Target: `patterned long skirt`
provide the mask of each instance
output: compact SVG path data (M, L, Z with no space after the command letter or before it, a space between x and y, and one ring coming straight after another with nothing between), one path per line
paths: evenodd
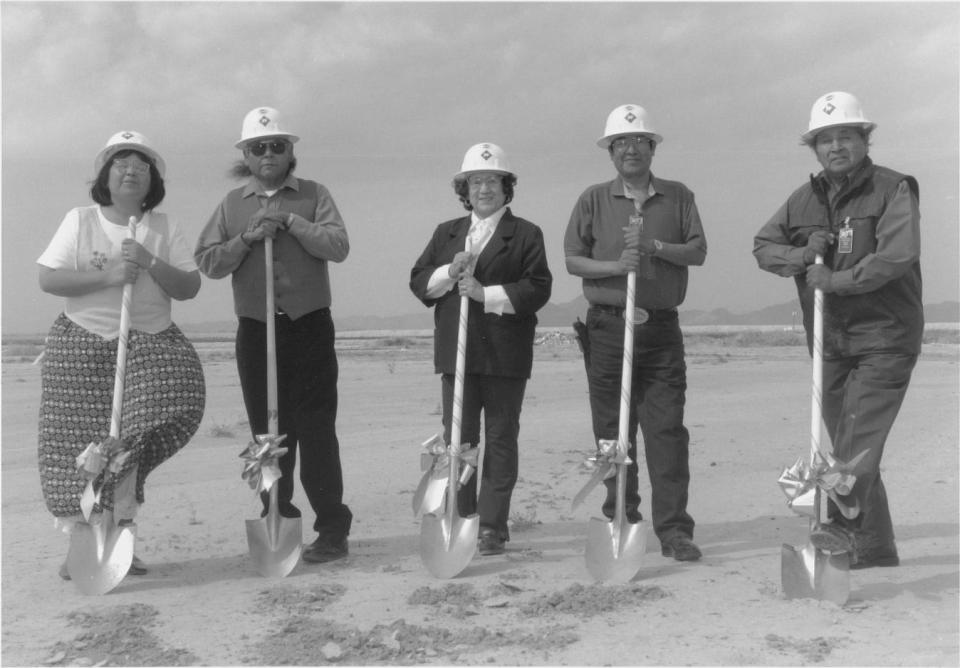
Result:
M52 326L47 339L41 378L42 392L39 425L39 469L42 489L48 509L56 518L68 518L80 515L80 500L88 481L77 469L76 458L91 442L100 443L109 436L118 340L108 341L76 324L62 314ZM114 489L134 470L136 477L135 494L137 503L144 503L144 481L151 471L182 448L198 429L205 408L205 384L201 363L193 346L174 324L156 335L131 329L128 340L123 407L121 419L121 439L132 453L117 474L105 472L94 484L101 489L100 501L92 512L114 509Z

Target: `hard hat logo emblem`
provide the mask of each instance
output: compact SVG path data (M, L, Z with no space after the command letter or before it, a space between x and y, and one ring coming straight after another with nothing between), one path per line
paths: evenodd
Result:
M831 103L829 103L823 108L823 112L828 115L832 114L836 109L836 106Z
M133 138L134 135L130 132L125 132L122 134L122 138L129 140L129 139Z
M270 119L268 116L264 115L259 119L259 123L263 126L265 127L270 123Z
M492 157L492 153L488 150L484 150L484 151L485 152L481 153L481 157L485 160L488 160Z
M627 120L627 122L632 124L636 119L638 117L631 112L625 116L625 120Z

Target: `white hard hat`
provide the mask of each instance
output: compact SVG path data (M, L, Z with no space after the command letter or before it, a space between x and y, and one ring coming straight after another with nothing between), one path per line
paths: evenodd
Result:
M281 129L280 123L281 115L276 109L268 107L257 107L249 112L245 117L242 125L241 138L234 146L239 149L249 141L269 137L285 137L292 143L297 143L299 137Z
M121 131L110 137L103 148L97 155L94 162L95 173L99 174L101 169L113 155L120 151L130 149L138 151L150 157L154 162L161 177L165 176L165 162L159 154L150 144L149 140L141 133L134 131Z
M460 170L455 177L460 177L472 172L485 171L515 175L510 166L505 152L498 145L490 143L481 143L470 147L465 153Z
M848 125L860 127L866 131L872 131L877 125L864 117L861 104L855 96L847 92L837 91L823 95L812 105L808 131L801 136L801 140L805 143L810 142L819 131L830 127Z
M613 140L620 136L640 134L650 137L657 144L661 143L663 139L661 135L657 134L651 126L649 115L643 107L633 104L625 104L614 109L608 116L605 127L603 137L597 140L597 145L604 149L608 149Z

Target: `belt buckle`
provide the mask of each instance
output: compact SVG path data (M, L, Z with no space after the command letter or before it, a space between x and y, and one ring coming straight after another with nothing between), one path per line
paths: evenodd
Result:
M648 321L650 316L649 312L645 309L640 307L634 307L634 314L633 323L636 325L644 324Z

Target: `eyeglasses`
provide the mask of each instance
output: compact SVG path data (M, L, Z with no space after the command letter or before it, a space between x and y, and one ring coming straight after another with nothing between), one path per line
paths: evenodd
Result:
M502 180L500 176L486 176L484 177L468 177L467 182L469 188L479 190L485 185L491 188L493 188L502 184Z
M149 173L149 164L118 159L113 161L112 167L122 174L131 169L136 175L143 175Z
M623 136L615 139L611 142L612 147L617 151L624 151L629 145L634 145L640 148L650 148L653 146L653 142L650 138L643 136Z
M268 148L275 155L281 155L285 153L288 145L286 141L271 141L269 142L259 142L248 145L247 150L254 156L259 157L264 156Z

